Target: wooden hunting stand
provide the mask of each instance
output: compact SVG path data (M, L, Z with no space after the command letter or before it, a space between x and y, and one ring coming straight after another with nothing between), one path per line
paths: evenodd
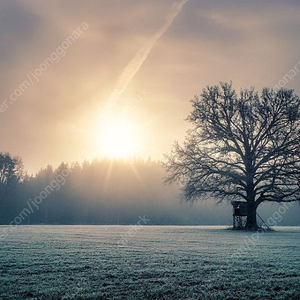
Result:
M233 229L237 229L239 230L244 229L247 221L247 202L243 201L232 201L231 203L233 207ZM268 224L264 221L258 213L256 213L257 216L260 221L260 228L262 228L266 230L270 230L270 228Z
M232 201L231 203L233 207L233 228L236 229L243 229L245 226L247 219L247 202L241 201Z

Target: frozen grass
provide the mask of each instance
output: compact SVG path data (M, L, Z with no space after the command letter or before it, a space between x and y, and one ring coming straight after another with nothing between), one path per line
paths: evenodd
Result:
M273 232L268 232L260 236L256 243L244 252L240 259L231 259L232 255L253 233L227 230L222 227L143 226L129 239L127 246L119 247L118 243L122 237L132 231L130 226L21 226L14 229L5 240L1 241L0 264L0 299L191 299L300 299L300 228L279 228ZM0 226L1 231L6 227Z

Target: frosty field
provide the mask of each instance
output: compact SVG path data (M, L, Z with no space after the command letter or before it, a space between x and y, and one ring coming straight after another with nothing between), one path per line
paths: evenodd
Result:
M254 236L252 233L227 230L223 227L183 226L140 226L136 227L124 226L18 226L11 231L7 229L8 236L0 242L0 299L211 299L300 299L300 229L296 227L277 227L276 231ZM8 226L0 226L2 232Z

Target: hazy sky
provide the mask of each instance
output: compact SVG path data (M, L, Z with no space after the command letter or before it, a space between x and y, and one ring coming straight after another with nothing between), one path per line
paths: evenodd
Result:
M195 94L199 94L205 85L232 80L236 88L255 86L258 90L265 86L274 87L300 60L300 1L271 1L191 0L187 1L161 0L45 0L0 0L0 122L1 138L0 151L7 151L22 158L26 169L33 172L49 164L56 166L62 161L68 162L105 156L104 128L109 122L112 126L124 119L134 132L132 153L140 157L160 159L163 153L168 152L174 140L183 138L187 125L186 118L191 108L189 101ZM293 77L283 84L300 94L300 62L298 71L293 72ZM117 149L123 146L116 143Z

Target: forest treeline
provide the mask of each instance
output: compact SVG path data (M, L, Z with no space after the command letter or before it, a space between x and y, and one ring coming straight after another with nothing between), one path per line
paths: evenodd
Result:
M15 223L19 223L22 218L22 224L119 224L132 222L141 214L145 214L157 196L158 190L161 186L163 171L159 163L151 161L134 160L130 162L104 159L81 164L77 163L70 165L63 163L56 169L49 165L45 168L40 170L35 176L26 176L12 187L1 192L1 204L0 219L2 224L8 224L16 219Z
M133 160L129 161L102 159L89 162L69 164L62 163L58 168L54 168L50 165L42 169L33 176L23 175L21 181L13 179L11 184L3 181L4 176L2 170L0 176L0 224L12 225L43 224L135 224L142 218L147 219L147 225L198 225L231 224L231 206L227 202L217 205L204 201L193 205L179 201L179 186L164 186L163 181L165 171L161 163L150 160ZM298 204L280 221L280 225L299 225L299 213ZM268 208L264 211L267 218L272 209ZM2 188L5 182L6 188Z
M34 176L26 176L12 187L1 193L0 223L16 225L25 224L134 224L145 215L151 224L184 224L197 223L199 217L190 205L180 204L178 188L163 185L164 170L160 162L139 160L124 161L118 160L102 159L80 164L76 163L70 165L63 163L55 169L50 165L42 169Z

